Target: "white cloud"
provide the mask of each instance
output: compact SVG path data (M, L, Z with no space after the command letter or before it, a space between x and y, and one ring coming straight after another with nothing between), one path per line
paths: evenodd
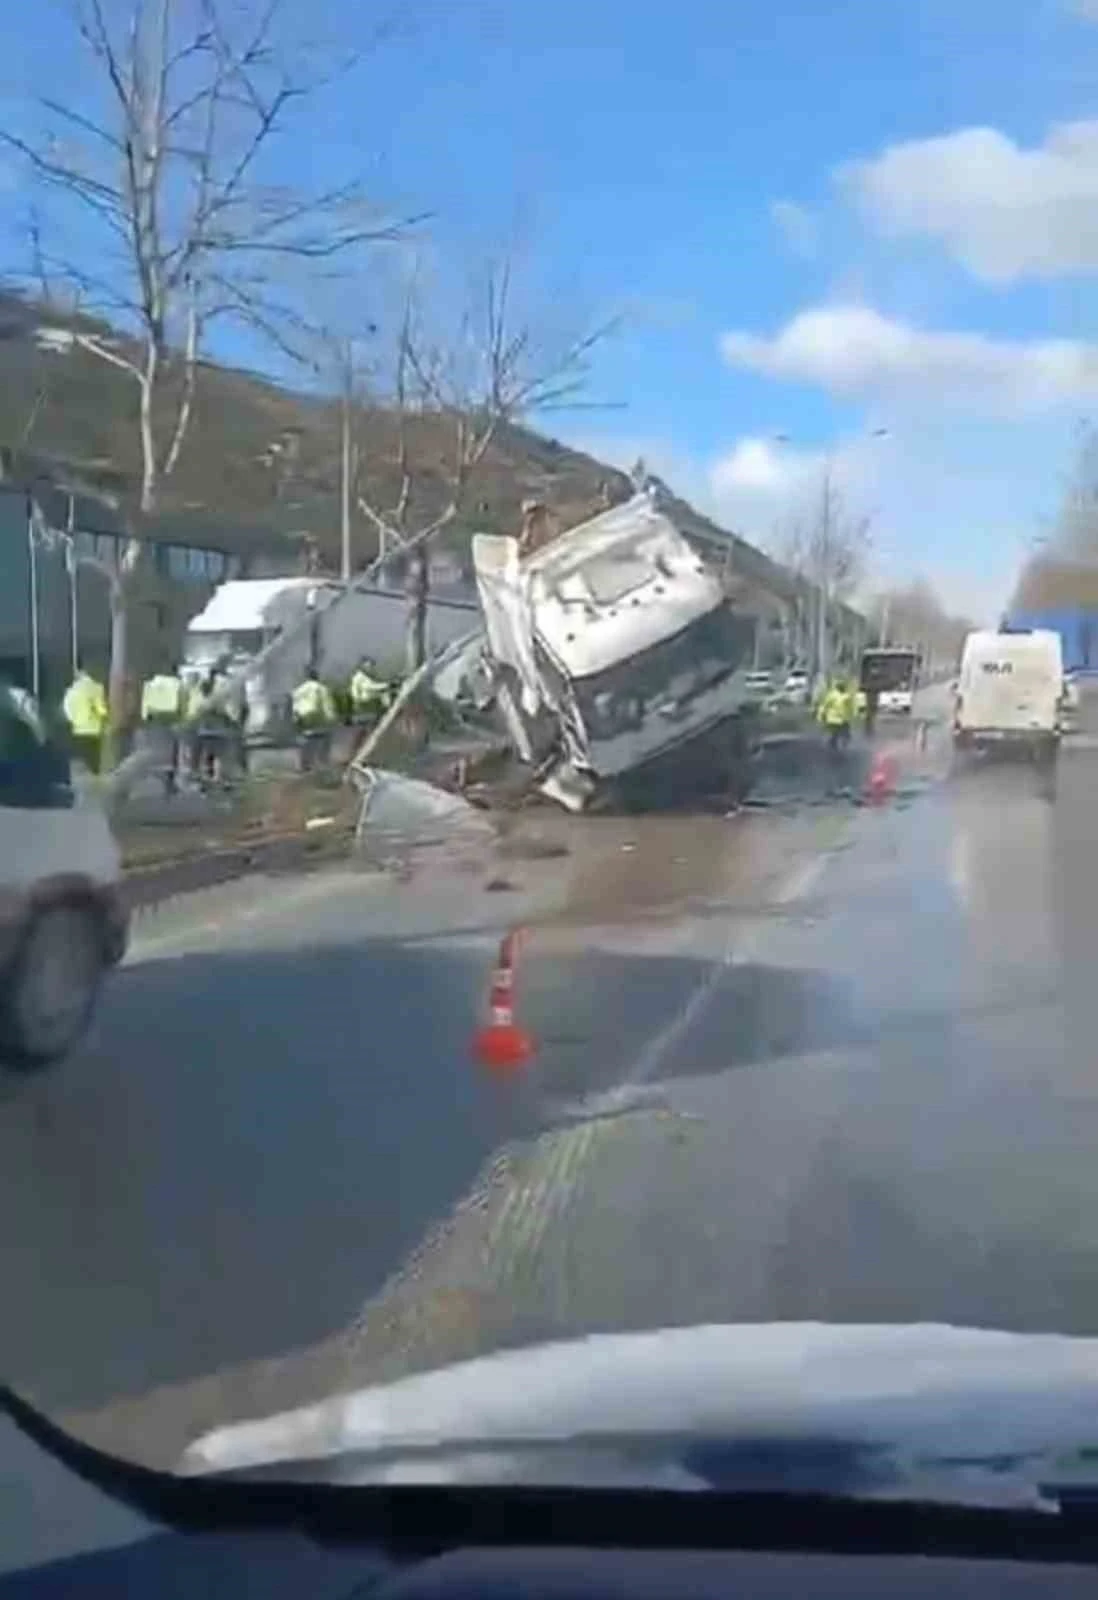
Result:
M741 436L712 458L692 457L659 437L576 434L568 442L601 460L628 468L639 455L675 490L726 527L777 553L791 524L818 504L823 472L828 466L849 507L872 518L871 585L903 584L918 576L929 577L946 603L967 614L993 620L1012 587L1027 536L1038 524L1036 507L1063 465L1058 455L1049 456L1049 436L1059 437L1056 424L996 423L959 427L937 418L930 425L913 421L878 439L867 421L866 431L835 438L822 448L804 448L775 434L758 432Z
M720 521L754 538L768 539L788 518L802 513L819 493L825 469L831 473L834 483L854 502L864 507L875 500L891 444L867 433L835 441L827 450L800 448L779 436L753 435L741 437L725 452L709 463L705 477L704 498L707 509Z
M987 416L1015 416L1040 413L1098 398L1098 346L1070 340L1001 341L970 333L924 331L861 306L821 306L801 312L771 338L738 331L723 334L720 348L727 363L781 380L813 384L843 398L868 397L900 405L932 403Z
M1006 283L1023 278L1049 278L1098 270L1098 119L1054 124L1040 146L1024 148L994 127L972 127L943 136L890 146L877 159L849 164L836 173L840 184L854 198L862 213L884 236L921 236L936 239L975 276L989 283Z
M793 202L778 199L769 206L771 220L781 235L787 247L796 255L810 260L816 255L818 246L818 227L816 219L807 209Z
M1067 9L1076 17L1085 21L1098 21L1098 0L1066 0Z

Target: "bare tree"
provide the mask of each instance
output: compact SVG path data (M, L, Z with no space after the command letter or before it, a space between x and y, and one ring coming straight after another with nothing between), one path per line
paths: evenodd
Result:
M951 614L943 604L931 583L926 578L918 578L903 586L884 591L875 597L870 611L875 618L879 643L920 648L925 660L947 663L957 660L966 633L971 629L971 622L965 617Z
M431 326L417 279L405 294L393 340L390 374L379 373L380 397L391 417L396 437L391 477L396 493L388 505L377 504L366 483L356 493L357 506L376 534L380 559L400 557L405 565L409 605L406 656L408 672L415 672L425 660L431 547L468 510L471 491L490 451L506 426L545 412L577 404L587 384L593 351L610 335L615 322L606 321L579 335L554 342L537 337L533 325L516 313L512 266L508 261L490 271L485 285L470 301L451 334Z
M369 210L357 184L305 192L273 184L265 173L289 121L325 79L299 72L278 38L283 0L80 0L70 0L69 14L82 61L78 88L64 100L44 95L39 102L45 132L0 127L0 141L25 160L47 208L31 245L29 279L46 277L76 296L83 314L68 318L74 343L131 380L136 390L138 486L126 505L127 536L111 578L110 701L115 718L121 712L127 668L127 598L142 555L142 533L160 508L164 490L177 468L193 418L202 357L212 326L232 318L279 340L296 315L291 285L295 267L329 267L335 257L398 231Z
M775 557L795 574L800 592L793 607L789 626L795 642L789 654L810 656L816 674L826 673L830 662L835 607L850 600L864 574L872 543L872 518L866 513L856 512L836 482L832 466L826 466L817 492L809 505L792 514L778 532L773 544Z
M1072 463L1051 528L1031 541L1031 551L1023 563L1011 604L1012 609L1029 611L1098 606L1098 429L1086 420L1079 425Z

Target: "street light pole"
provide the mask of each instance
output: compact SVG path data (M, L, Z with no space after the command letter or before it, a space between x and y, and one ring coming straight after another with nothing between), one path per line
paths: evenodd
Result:
M822 499L817 556L818 560L816 579L816 637L815 660L817 680L824 681L829 667L828 636L828 594L830 579L830 545L832 502L831 484L832 474L832 463L829 458L825 466L822 487Z
M344 346L343 379L341 401L341 579L344 584L349 584L351 575L351 395L353 378L352 373L352 345L349 339Z
M829 666L829 641L833 502L834 452L829 452L825 459L822 489L823 497L817 537L814 541L816 560L810 565L815 567L815 590L813 610L814 662L817 677L823 677ZM891 436L888 427L877 427L867 431L864 436L867 440L879 440ZM792 438L788 433L780 432L772 436L780 443L789 444Z
M37 543L33 502L28 494L26 503L27 513L27 536L29 571L30 633L31 657L31 690L37 702L40 694L40 644L38 588Z
M79 665L78 573L78 564L75 545L74 512L74 498L71 493L68 498L67 530L65 535L66 559L70 589L70 630L72 675L75 680Z

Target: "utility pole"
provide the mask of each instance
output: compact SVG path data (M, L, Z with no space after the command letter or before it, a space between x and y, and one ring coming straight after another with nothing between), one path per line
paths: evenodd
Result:
M79 665L79 621L78 566L75 542L76 535L75 528L74 497L71 492L68 497L67 520L67 530L65 536L66 569L69 580L71 664L74 679Z
M29 570L30 638L30 664L31 690L37 702L40 695L40 631L38 577L38 545L36 523L36 508L29 494L26 499L27 519L27 539Z
M343 584L349 584L351 577L351 483L352 473L351 410L353 379L352 358L352 343L347 339L343 352L343 378L341 398L341 561L340 574Z
M828 596L832 510L831 465L829 461L824 471L817 555L818 559L816 594L816 665L818 680L825 680L828 669Z

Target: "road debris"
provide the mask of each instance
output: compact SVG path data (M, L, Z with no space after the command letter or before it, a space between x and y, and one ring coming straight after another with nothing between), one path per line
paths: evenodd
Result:
M464 844L495 841L495 831L489 818L462 797L417 778L375 767L361 774L362 803L356 831L356 846L370 854L378 850L399 852L441 844Z

